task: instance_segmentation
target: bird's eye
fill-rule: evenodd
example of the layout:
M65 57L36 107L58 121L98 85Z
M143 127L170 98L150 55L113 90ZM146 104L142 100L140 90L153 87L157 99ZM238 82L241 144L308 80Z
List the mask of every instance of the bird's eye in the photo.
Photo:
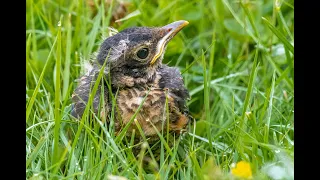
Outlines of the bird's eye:
M149 53L148 48L143 48L141 49L137 52L137 56L141 59L145 59L148 55Z

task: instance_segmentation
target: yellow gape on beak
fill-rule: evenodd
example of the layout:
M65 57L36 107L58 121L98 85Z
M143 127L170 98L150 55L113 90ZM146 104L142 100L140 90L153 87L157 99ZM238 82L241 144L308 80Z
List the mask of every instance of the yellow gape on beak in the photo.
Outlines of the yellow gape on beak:
M162 27L161 29L168 33L158 42L156 53L152 60L151 60L150 64L153 65L162 54L164 49L165 44L170 40L183 28L187 25L189 24L189 22L184 20L179 20L181 21L177 21Z

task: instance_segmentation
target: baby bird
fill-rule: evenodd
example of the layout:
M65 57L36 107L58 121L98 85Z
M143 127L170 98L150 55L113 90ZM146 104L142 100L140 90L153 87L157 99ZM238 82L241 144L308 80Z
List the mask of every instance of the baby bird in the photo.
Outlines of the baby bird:
M118 133L129 123L131 123L127 131L126 135L131 136L132 131L135 130L136 136L141 138L136 123L138 122L142 130L150 143L160 139L156 132L168 131L178 137L185 130L191 118L186 103L189 98L189 93L185 86L179 69L162 64L163 57L168 43L182 28L189 24L187 21L181 20L161 27L134 27L126 29L116 34L105 39L100 48L94 65L90 72L80 78L80 81L72 96L73 106L72 115L77 118L81 118L88 101L92 88L95 83L101 68L104 64L103 77L109 81L101 81L97 91L93 98L92 105L94 111L101 119L104 118L108 120L112 107L112 102L116 102L117 111L114 117L115 132ZM140 108L133 123L131 119L140 106ZM112 100L110 93L115 97L115 101Z

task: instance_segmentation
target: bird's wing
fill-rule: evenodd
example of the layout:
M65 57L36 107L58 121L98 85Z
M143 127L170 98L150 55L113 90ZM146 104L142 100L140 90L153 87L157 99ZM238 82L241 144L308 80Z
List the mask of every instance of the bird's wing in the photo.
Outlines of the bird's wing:
M94 86L99 73L99 69L95 66L88 74L84 75L79 79L79 83L72 96L73 107L72 110L71 115L77 118L81 118L85 109L89 99L90 93L92 93L93 86ZM103 81L100 81L99 86L94 97L93 96L92 106L94 110L95 113L97 113L100 107L101 87L101 83L102 85ZM104 101L106 105L108 102L108 90L105 86L104 91Z
M166 66L167 65L163 65L160 69L161 78L159 82L159 87L162 88L168 88L170 93L172 94L175 102L179 108L181 112L188 113L187 100L191 98L188 91L184 84L183 79L180 72L178 68Z

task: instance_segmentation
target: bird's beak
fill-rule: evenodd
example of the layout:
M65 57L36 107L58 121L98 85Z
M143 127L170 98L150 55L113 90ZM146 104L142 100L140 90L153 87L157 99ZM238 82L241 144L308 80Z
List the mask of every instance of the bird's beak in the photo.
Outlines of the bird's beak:
M189 24L189 22L184 20L179 20L181 21L177 21L162 27L161 29L164 33L164 35L160 40L158 43L157 48L156 54L155 55L151 61L150 64L153 65L162 54L164 50L165 46L167 43L169 41L183 28L187 25Z

